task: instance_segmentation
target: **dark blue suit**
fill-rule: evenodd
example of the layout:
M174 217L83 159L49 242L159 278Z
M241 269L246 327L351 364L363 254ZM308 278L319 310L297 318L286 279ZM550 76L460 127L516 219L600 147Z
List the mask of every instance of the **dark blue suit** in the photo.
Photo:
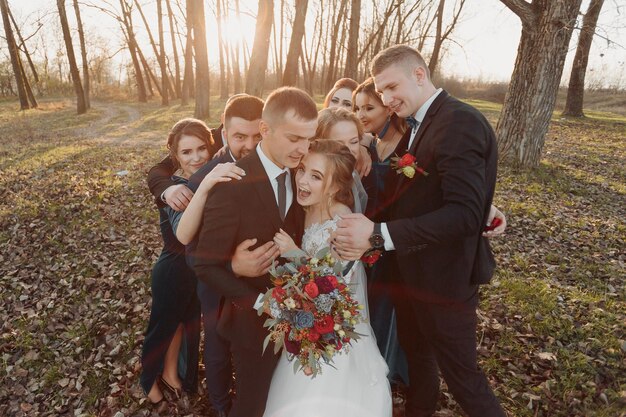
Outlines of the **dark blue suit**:
M197 286L197 295L201 305L202 319L204 330L204 355L205 373L209 399L213 407L218 410L227 410L230 402L229 394L231 386L232 374L232 368L229 342L217 334L217 320L221 296L211 289L203 282L198 279ZM220 157L211 160L191 176L187 186L195 193L203 179L220 163L235 162L228 151ZM186 247L187 263L192 266L191 255L198 244L198 234Z

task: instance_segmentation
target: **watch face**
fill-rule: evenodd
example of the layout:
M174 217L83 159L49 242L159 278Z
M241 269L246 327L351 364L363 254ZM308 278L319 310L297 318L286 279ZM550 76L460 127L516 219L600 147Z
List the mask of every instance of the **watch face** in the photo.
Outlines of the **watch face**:
M371 245L375 248L381 248L384 244L384 239L382 235L380 234L373 234L370 238L369 240Z

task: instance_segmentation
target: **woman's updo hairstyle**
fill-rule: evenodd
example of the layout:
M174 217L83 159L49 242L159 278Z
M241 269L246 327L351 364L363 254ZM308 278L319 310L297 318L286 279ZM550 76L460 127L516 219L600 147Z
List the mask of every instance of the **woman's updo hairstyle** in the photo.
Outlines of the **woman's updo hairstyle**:
M352 175L355 168L356 160L348 148L339 141L326 139L316 139L310 143L309 153L313 153L323 155L328 162L329 174L326 178L331 178L332 184L337 186L338 189L336 193L331 196L333 200L354 209L354 199L352 191L353 179ZM331 184L324 184L325 188Z
M204 122L200 120L192 118L185 118L177 122L172 128L169 133L167 141L167 146L173 163L175 168L179 168L180 164L176 157L177 152L180 139L184 135L192 136L196 137L205 143L208 148L213 145L214 141L210 130Z

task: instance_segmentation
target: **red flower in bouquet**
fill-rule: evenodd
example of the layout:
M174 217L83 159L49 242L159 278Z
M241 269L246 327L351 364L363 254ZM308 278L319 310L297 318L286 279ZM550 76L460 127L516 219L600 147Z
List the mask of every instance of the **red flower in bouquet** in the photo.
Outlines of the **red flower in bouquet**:
M328 278L328 276L325 276L321 277L316 277L315 279L315 283L317 286L321 294L327 294L333 291L334 288L332 284Z
M324 316L320 319L316 321L314 325L314 329L320 334L324 334L332 332L334 329L334 321L332 317L328 315L327 315L325 316Z
M285 349L290 353L294 355L298 355L300 353L301 343L300 341L292 341L288 339L287 335L285 335L284 341Z
M319 340L320 336L320 334L313 328L314 329L310 329L308 334L307 336L308 340L312 342L316 342Z
M315 282L310 282L304 286L304 290L307 295L312 298L314 298L318 296L319 295L319 291L318 287Z
M332 275L331 275L326 276L326 277L334 289L338 287L338 281L336 276Z
M281 287L274 287L272 291L272 296L279 302L283 302L287 295L286 291Z

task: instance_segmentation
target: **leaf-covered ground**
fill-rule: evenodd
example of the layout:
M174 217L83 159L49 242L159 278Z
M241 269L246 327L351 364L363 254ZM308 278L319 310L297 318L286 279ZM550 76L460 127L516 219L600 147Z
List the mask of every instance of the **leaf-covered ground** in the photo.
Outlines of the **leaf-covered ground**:
M0 103L0 284L2 291L0 310L0 416L56 415L147 415L151 413L138 384L139 356L150 305L150 269L160 250L157 214L145 183L147 169L163 155L167 130L178 118L192 115L192 108L98 102L87 115L76 116L71 102L49 100L38 110L15 112L15 103ZM513 416L620 416L626 408L625 276L626 194L626 118L597 113L582 121L556 118L552 122L540 168L529 172L500 167L496 204L507 213L509 224L506 235L492 242L500 265L493 282L482 290L479 331L481 363L505 409ZM463 415L444 388L439 416ZM500 108L489 103L476 102L494 124ZM223 103L215 101L214 117Z

